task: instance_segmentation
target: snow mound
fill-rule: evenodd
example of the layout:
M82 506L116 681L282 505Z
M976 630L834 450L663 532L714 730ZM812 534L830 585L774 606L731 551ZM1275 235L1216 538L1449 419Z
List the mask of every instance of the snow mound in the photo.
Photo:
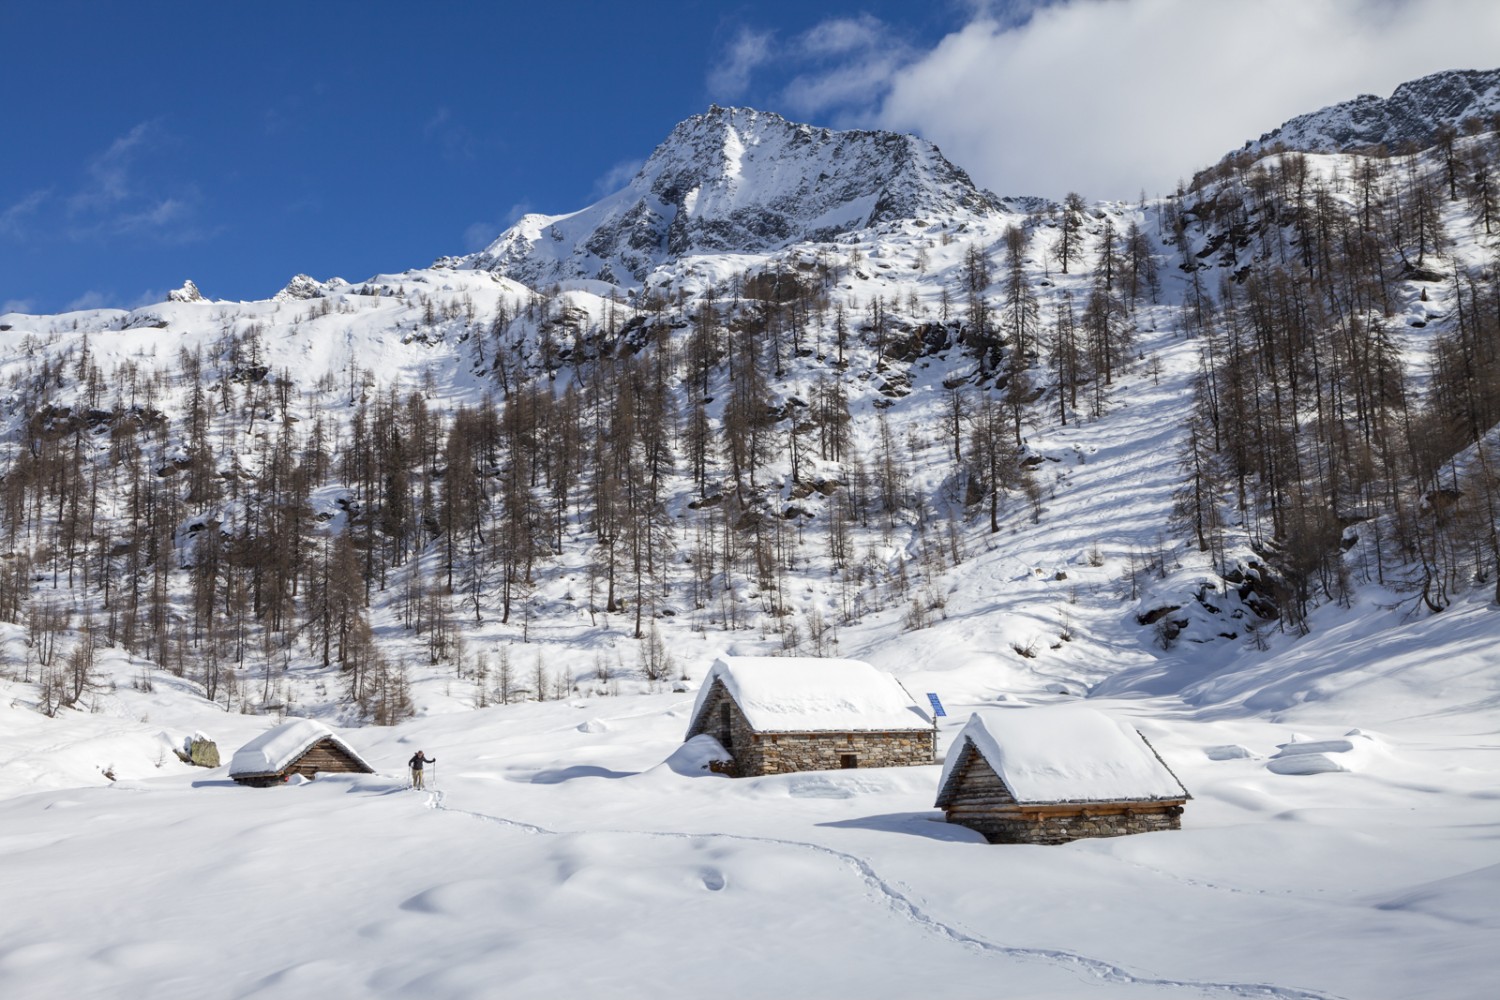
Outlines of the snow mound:
M595 734L604 733L609 729L608 725L600 719L594 718L581 723L576 728L580 733Z
M1267 769L1276 774L1289 775L1308 775L1335 772L1345 772L1351 770L1329 755L1321 753L1304 753L1286 757L1277 757L1267 762Z
M1346 753L1354 749L1354 743L1347 739L1330 739L1311 741L1296 741L1280 746L1278 752L1274 757L1281 758L1302 755L1338 753Z
M710 767L711 762L730 759L730 755L720 743L711 735L701 734L689 740L667 757L662 766L680 775L695 777L714 773Z
M1290 742L1281 745L1265 766L1273 773L1287 775L1306 775L1360 770L1383 745L1374 735L1352 728L1343 738L1316 739L1295 738Z
M1215 761L1250 758L1254 756L1248 748L1235 744L1229 744L1204 747L1204 753L1209 759Z
M1421 885L1386 899L1375 906L1378 910L1415 912L1457 923L1483 927L1500 928L1500 914L1493 903L1500 890L1500 864L1487 867Z

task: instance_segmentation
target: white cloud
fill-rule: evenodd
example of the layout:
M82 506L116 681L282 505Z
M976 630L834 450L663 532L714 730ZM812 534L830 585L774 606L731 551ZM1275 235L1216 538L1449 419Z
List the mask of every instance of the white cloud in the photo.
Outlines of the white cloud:
M627 185L642 168L644 161L639 159L618 162L594 182L592 192L595 199L614 193Z
M43 189L32 192L0 212L0 235L22 238L25 234L25 221L34 216L51 195L51 189Z
M31 299L9 299L0 304L0 314L16 313L23 314L29 314L33 312L35 305L35 301Z
M790 38L779 39L771 32L741 27L708 80L710 92L717 98L742 98L751 88L752 78L758 74L779 76L787 81L777 85L772 107L795 115L812 116L831 111L842 122L872 115L894 72L917 54L883 22L871 14L827 19Z
M474 222L465 228L463 240L466 251L475 252L482 250L492 242L502 230L495 223L487 222Z
M710 93L716 99L734 100L742 96L748 88L752 73L770 58L774 33L741 27L718 65L710 71L707 82Z
M439 107L426 121L421 129L424 140L437 146L444 158L452 162L472 161L477 155L477 144L474 134L463 124L456 119L448 107Z
M146 121L134 126L127 134L114 140L106 150L94 158L87 167L88 183L69 198L69 210L73 213L107 209L131 197L135 186L131 173L133 162L142 144L148 141L156 130L155 122Z
M883 127L915 131L936 142L982 184L1003 193L1059 195L1073 189L1094 197L1120 198L1169 191L1179 180L1291 117L1368 92L1386 95L1404 81L1449 68L1493 68L1499 61L1500 5L1488 0L1259 0L1067 0L1039 9L1025 22L1006 26L982 14L894 73L874 121Z
M788 110L800 115L814 115L830 109L838 111L840 121L873 113L895 73L917 55L881 21L866 13L857 18L837 18L820 23L794 40L792 51L799 61L812 64L813 68L796 76L782 89L781 100Z
M1177 182L1294 116L1367 93L1387 95L1402 82L1443 70L1500 66L1500 4L1490 0L1181 0L968 0L964 23L926 50L914 50L894 28L869 15L830 19L778 46L768 33L741 29L715 76L744 94L756 80L780 75L776 109L836 125L860 124L917 133L936 142L980 183L1002 194L1062 195L1072 189L1100 199L1169 192Z
M848 63L823 72L798 75L782 89L781 100L787 110L796 115L815 115L831 109L841 111L839 118L841 122L851 116L874 113L877 100L884 92L886 85L901 63L899 54L888 52L871 53L863 60Z
M799 47L806 53L816 55L835 55L859 51L865 51L885 44L887 35L884 24L872 15L866 13L853 18L835 18L822 22L806 32L799 38Z
M105 308L109 306L109 299L102 293L96 290L87 290L65 305L62 311L67 312Z
M194 184L162 176L159 166L168 161L162 154L175 140L155 121L144 121L131 128L84 164L79 182L70 190L55 194L51 188L34 192L0 212L0 234L20 239L43 231L79 242L95 242L119 237L142 238L168 243L187 243L207 238L215 230L204 227L198 219L204 196Z
M187 202L179 198L168 197L142 207L139 211L124 213L115 220L115 229L120 232L131 232L141 230L156 230L182 220L191 210Z

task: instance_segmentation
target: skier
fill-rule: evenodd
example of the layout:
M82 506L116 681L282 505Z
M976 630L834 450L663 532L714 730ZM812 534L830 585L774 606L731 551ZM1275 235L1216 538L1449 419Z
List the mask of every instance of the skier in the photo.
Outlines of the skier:
M425 763L436 763L436 758L425 757L423 750L418 750L409 761L409 766L411 770L411 781L413 789L424 789L423 767Z

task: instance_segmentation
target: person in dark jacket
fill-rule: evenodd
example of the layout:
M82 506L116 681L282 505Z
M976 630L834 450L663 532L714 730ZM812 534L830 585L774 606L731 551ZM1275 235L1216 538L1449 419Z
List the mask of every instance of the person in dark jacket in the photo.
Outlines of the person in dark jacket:
M409 761L409 766L411 770L411 784L414 789L424 789L424 763L436 763L436 758L425 757L423 751L418 750Z

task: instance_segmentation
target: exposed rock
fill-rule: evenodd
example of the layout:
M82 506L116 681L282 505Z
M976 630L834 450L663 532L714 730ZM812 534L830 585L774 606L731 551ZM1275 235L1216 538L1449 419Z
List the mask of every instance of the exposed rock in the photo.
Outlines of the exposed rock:
M187 279L180 288L167 292L167 302L186 303L202 302L206 301L193 281Z
M290 280L286 286L273 297L273 301L283 302L309 300L323 297L326 293L326 287L315 279L305 274L297 274Z
M1144 613L1138 615L1137 620L1139 624L1144 626L1154 624L1168 615L1180 609L1181 605L1169 605L1162 607L1156 608Z
M1488 116L1500 110L1500 69L1482 71L1468 70L1445 71L1399 85L1388 99L1368 94L1292 119L1244 147L1253 154L1276 144L1304 152L1338 152L1383 145L1393 147L1409 143L1423 149L1433 144L1437 129L1443 125L1457 126L1468 118Z
M214 768L221 766L220 755L215 742L201 732L183 740L183 750L177 754L185 762L199 767Z

